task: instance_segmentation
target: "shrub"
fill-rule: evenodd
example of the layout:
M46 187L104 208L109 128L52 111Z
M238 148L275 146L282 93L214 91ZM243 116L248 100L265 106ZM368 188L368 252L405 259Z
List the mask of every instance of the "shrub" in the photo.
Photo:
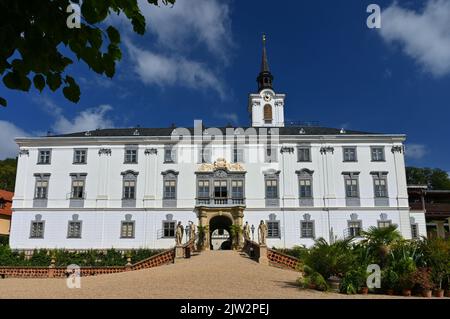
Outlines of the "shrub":
M431 269L427 268L418 268L414 273L412 277L413 283L419 288L423 290L430 290L434 287L433 286L431 279Z
M297 282L300 286L300 287L308 289L315 289L321 291L327 291L329 288L328 284L323 276L319 273L307 266L304 266L304 277L298 278Z
M341 278L350 270L354 267L355 258L350 244L351 240L339 240L332 244L328 244L323 238L319 238L316 242L305 259L305 264L315 271L322 275L323 278L329 278L332 276L336 276Z

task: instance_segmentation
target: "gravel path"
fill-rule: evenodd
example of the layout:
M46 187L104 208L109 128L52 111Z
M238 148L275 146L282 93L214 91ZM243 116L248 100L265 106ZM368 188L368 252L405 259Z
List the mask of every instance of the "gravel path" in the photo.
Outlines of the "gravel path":
M362 295L350 296L306 290L301 290L295 286L295 282L298 277L298 273L292 271L261 265L234 251L209 251L185 260L166 266L132 272L81 278L81 289L68 289L64 279L0 279L0 298L145 298L162 298L199 299L266 298L283 299L306 298L390 298L386 296Z

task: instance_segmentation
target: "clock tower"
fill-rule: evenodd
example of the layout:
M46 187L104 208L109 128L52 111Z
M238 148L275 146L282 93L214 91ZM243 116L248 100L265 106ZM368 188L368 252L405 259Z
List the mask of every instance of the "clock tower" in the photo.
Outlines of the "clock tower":
M285 94L276 94L272 86L274 78L270 71L268 61L266 47L266 36L263 34L263 50L261 68L260 72L257 78L258 88L258 94L249 94L249 101L248 110L250 114L252 125L252 127L284 127L284 106Z

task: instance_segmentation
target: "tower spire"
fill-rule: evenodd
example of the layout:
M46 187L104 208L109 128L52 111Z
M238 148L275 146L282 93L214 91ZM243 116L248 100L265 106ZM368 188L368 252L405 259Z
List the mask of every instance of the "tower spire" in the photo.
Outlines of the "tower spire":
M259 91L268 88L272 89L273 76L270 71L269 66L267 55L266 45L266 41L267 39L265 34L262 35L263 49L262 56L261 69L259 74L257 78L258 87Z

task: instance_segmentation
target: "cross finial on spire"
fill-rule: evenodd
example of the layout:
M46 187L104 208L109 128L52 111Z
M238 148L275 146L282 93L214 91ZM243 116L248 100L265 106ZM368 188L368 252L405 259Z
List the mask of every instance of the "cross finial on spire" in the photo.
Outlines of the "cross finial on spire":
M266 40L266 36L263 32L262 37L263 45L265 48Z

